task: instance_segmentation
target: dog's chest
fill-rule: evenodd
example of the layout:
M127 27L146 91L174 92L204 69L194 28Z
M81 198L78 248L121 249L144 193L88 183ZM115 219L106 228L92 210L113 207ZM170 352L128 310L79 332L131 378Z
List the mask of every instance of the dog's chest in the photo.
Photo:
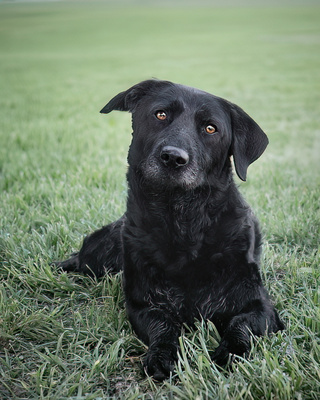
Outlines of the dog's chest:
M175 270L179 270L189 263L197 259L203 248L206 244L206 236L211 234L209 232L211 221L207 213L193 210L188 210L180 203L169 208L169 206L153 210L152 217L145 214L135 221L128 221L127 238L130 243L130 250L131 254L135 253L138 259L148 264L157 266L163 269Z
M228 278L223 276L223 274L202 274L200 275L187 269L178 274L155 274L150 280L150 286L145 299L151 308L164 311L175 319L179 319L180 323L192 324L194 320L199 318L212 319L215 314L235 310L236 306L234 299L228 295L227 289L228 285L226 285Z
M125 276L128 281L134 279L132 275L139 276L143 281L144 300L148 303L150 308L161 309L179 319L183 322L192 323L195 318L202 317L209 320L217 313L233 312L238 306L230 290L239 281L238 270L233 265L242 261L244 249L240 246L233 245L243 237L242 224L235 224L235 228L230 228L230 221L235 219L233 212L229 212L227 218L220 213L214 212L202 202L189 200L177 202L168 205L163 202L157 204L149 203L147 207L148 213L143 215L140 209L130 209L129 217L125 229L124 241L125 261Z

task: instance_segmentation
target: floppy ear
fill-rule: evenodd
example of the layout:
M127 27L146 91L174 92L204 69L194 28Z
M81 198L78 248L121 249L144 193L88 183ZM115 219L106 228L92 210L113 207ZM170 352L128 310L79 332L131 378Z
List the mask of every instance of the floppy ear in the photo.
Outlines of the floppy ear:
M236 172L240 179L244 181L246 180L247 170L248 166L261 156L269 142L266 135L255 121L239 107L233 104L232 103L231 110L232 129L233 137L233 141L231 151L234 161Z
M104 106L100 112L106 114L114 110L123 111L127 111L132 112L140 99L144 96L151 91L155 91L161 87L172 84L170 82L158 80L154 79L155 80L147 80L139 83L133 86L127 90L122 92L118 94L107 103L105 107Z

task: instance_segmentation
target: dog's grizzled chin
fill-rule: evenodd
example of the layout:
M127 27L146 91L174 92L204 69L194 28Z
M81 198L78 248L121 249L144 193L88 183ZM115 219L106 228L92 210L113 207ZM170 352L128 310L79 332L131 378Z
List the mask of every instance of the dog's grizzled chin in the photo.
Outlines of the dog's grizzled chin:
M180 188L187 190L191 190L201 185L204 181L203 177L198 167L192 163L190 163L186 166L181 168L168 168L161 164L156 157L150 156L147 160L140 165L140 173L144 183L158 191L167 189Z

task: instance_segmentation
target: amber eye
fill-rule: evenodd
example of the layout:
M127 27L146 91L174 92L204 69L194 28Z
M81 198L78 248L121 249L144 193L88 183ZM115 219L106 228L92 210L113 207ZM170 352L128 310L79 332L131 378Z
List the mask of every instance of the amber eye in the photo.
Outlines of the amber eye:
M216 132L216 127L213 125L207 125L205 129L208 134L212 134Z
M167 117L166 113L165 112L161 110L162 111L157 111L156 114L157 119L161 120L165 120Z

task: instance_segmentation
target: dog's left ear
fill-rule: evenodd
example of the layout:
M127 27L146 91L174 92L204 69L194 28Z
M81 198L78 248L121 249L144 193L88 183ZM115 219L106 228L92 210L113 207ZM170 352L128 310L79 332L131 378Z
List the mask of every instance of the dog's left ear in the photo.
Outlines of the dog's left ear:
M153 79L149 79L141 82L131 87L127 90L119 93L107 103L105 107L103 107L100 113L109 113L114 110L122 111L126 111L133 112L137 104L144 96L152 91L156 91L162 87L167 86L173 84L170 82L161 80Z
M255 121L239 107L233 104L231 105L231 115L233 139L231 153L233 156L236 172L240 179L244 181L246 180L247 170L248 166L261 156L269 142L266 135Z

